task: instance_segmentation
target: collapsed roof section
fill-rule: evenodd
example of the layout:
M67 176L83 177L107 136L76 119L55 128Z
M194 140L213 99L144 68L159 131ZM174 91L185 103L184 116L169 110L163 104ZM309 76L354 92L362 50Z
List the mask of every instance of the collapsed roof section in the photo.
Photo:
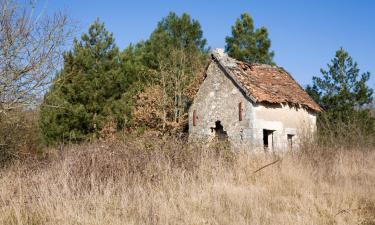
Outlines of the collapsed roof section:
M223 49L214 49L211 54L212 57L242 90L251 100L257 103L288 104L299 106L318 112L322 111L322 109L303 89L293 78L287 71L280 67L263 64L250 64L231 58L225 53Z

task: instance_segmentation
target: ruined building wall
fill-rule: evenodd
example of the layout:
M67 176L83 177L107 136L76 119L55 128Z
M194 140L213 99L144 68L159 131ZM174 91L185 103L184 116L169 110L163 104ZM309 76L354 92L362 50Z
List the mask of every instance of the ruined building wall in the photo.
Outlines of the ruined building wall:
M278 105L256 104L254 107L254 124L253 129L254 137L253 141L256 146L263 146L263 129L271 130L273 141L273 148L275 149L286 150L298 146L302 138L312 138L316 130L316 117L315 113L300 107L296 107L285 104L283 105ZM288 135L289 135L291 139L288 143Z
M234 147L256 150L263 150L264 144L264 129L272 131L272 135L268 136L269 144L269 149L290 149L290 142L294 147L298 146L298 140L301 136L312 134L316 128L316 118L315 114L301 107L292 107L288 105L263 104L253 103L250 99L246 97L228 76L224 73L216 62L212 62L209 66L206 72L207 76L199 90L193 104L190 108L189 113L189 140L196 140L211 141L215 136L213 129L216 121L220 121L230 141ZM240 121L239 115L240 101L242 104L242 120ZM292 140L288 141L288 134ZM195 127L194 124L194 116L195 118Z
M235 144L244 144L245 140L249 141L248 132L251 125L250 121L251 119L244 113L252 111L252 106L241 92L225 74L219 67L217 63L212 62L209 66L206 72L207 76L199 90L193 104L190 108L189 113L189 137L194 140L201 139L205 141L210 141L215 137L215 133L211 128L215 127L215 122L220 121L223 128L227 133L229 141ZM242 121L240 121L239 114L239 103L242 102L244 114L243 115ZM194 112L195 110L196 124L194 127L193 120Z

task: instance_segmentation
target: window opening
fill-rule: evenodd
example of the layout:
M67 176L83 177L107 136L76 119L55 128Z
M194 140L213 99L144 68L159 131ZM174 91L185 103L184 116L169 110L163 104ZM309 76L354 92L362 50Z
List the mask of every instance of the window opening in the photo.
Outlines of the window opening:
M194 110L193 113L193 126L196 126L196 110Z
M215 123L215 127L211 127L211 132L215 132L215 136L220 140L227 140L228 136L226 131L224 129L221 123L221 121L216 121Z
M239 112L239 121L242 121L243 117L243 106L241 101L238 106Z

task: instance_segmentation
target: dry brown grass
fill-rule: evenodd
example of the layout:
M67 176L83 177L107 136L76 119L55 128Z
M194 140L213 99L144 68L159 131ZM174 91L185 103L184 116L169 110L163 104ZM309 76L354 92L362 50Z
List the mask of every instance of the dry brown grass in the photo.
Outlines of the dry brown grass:
M17 110L4 114L0 114L0 167L14 159L23 159L36 156L40 152L41 148L41 136L38 127L38 113L34 111L28 111Z
M183 142L146 137L139 139L107 143L105 142L66 147L64 151L56 150L43 160L18 163L0 171L0 224L54 224L91 224L264 224L375 224L375 151L364 149L327 148L310 146L304 151L280 155L270 154L253 154L246 152L231 152L227 150L207 150L192 146L188 147ZM280 158L282 160L255 173L257 169Z

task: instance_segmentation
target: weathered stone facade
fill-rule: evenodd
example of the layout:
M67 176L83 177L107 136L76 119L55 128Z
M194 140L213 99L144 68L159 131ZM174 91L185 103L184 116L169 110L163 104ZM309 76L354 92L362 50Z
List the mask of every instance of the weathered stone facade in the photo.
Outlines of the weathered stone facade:
M264 145L268 145L267 149L287 149L298 145L298 138L305 134L310 134L314 132L316 128L316 112L296 105L292 107L289 103L281 104L272 104L264 102L260 103L254 102L243 90L235 79L226 72L225 66L215 56L206 71L206 77L200 88L192 105L189 111L189 139L193 141L196 140L201 140L209 142L215 138L226 136L230 143L237 148L254 149L264 149Z

